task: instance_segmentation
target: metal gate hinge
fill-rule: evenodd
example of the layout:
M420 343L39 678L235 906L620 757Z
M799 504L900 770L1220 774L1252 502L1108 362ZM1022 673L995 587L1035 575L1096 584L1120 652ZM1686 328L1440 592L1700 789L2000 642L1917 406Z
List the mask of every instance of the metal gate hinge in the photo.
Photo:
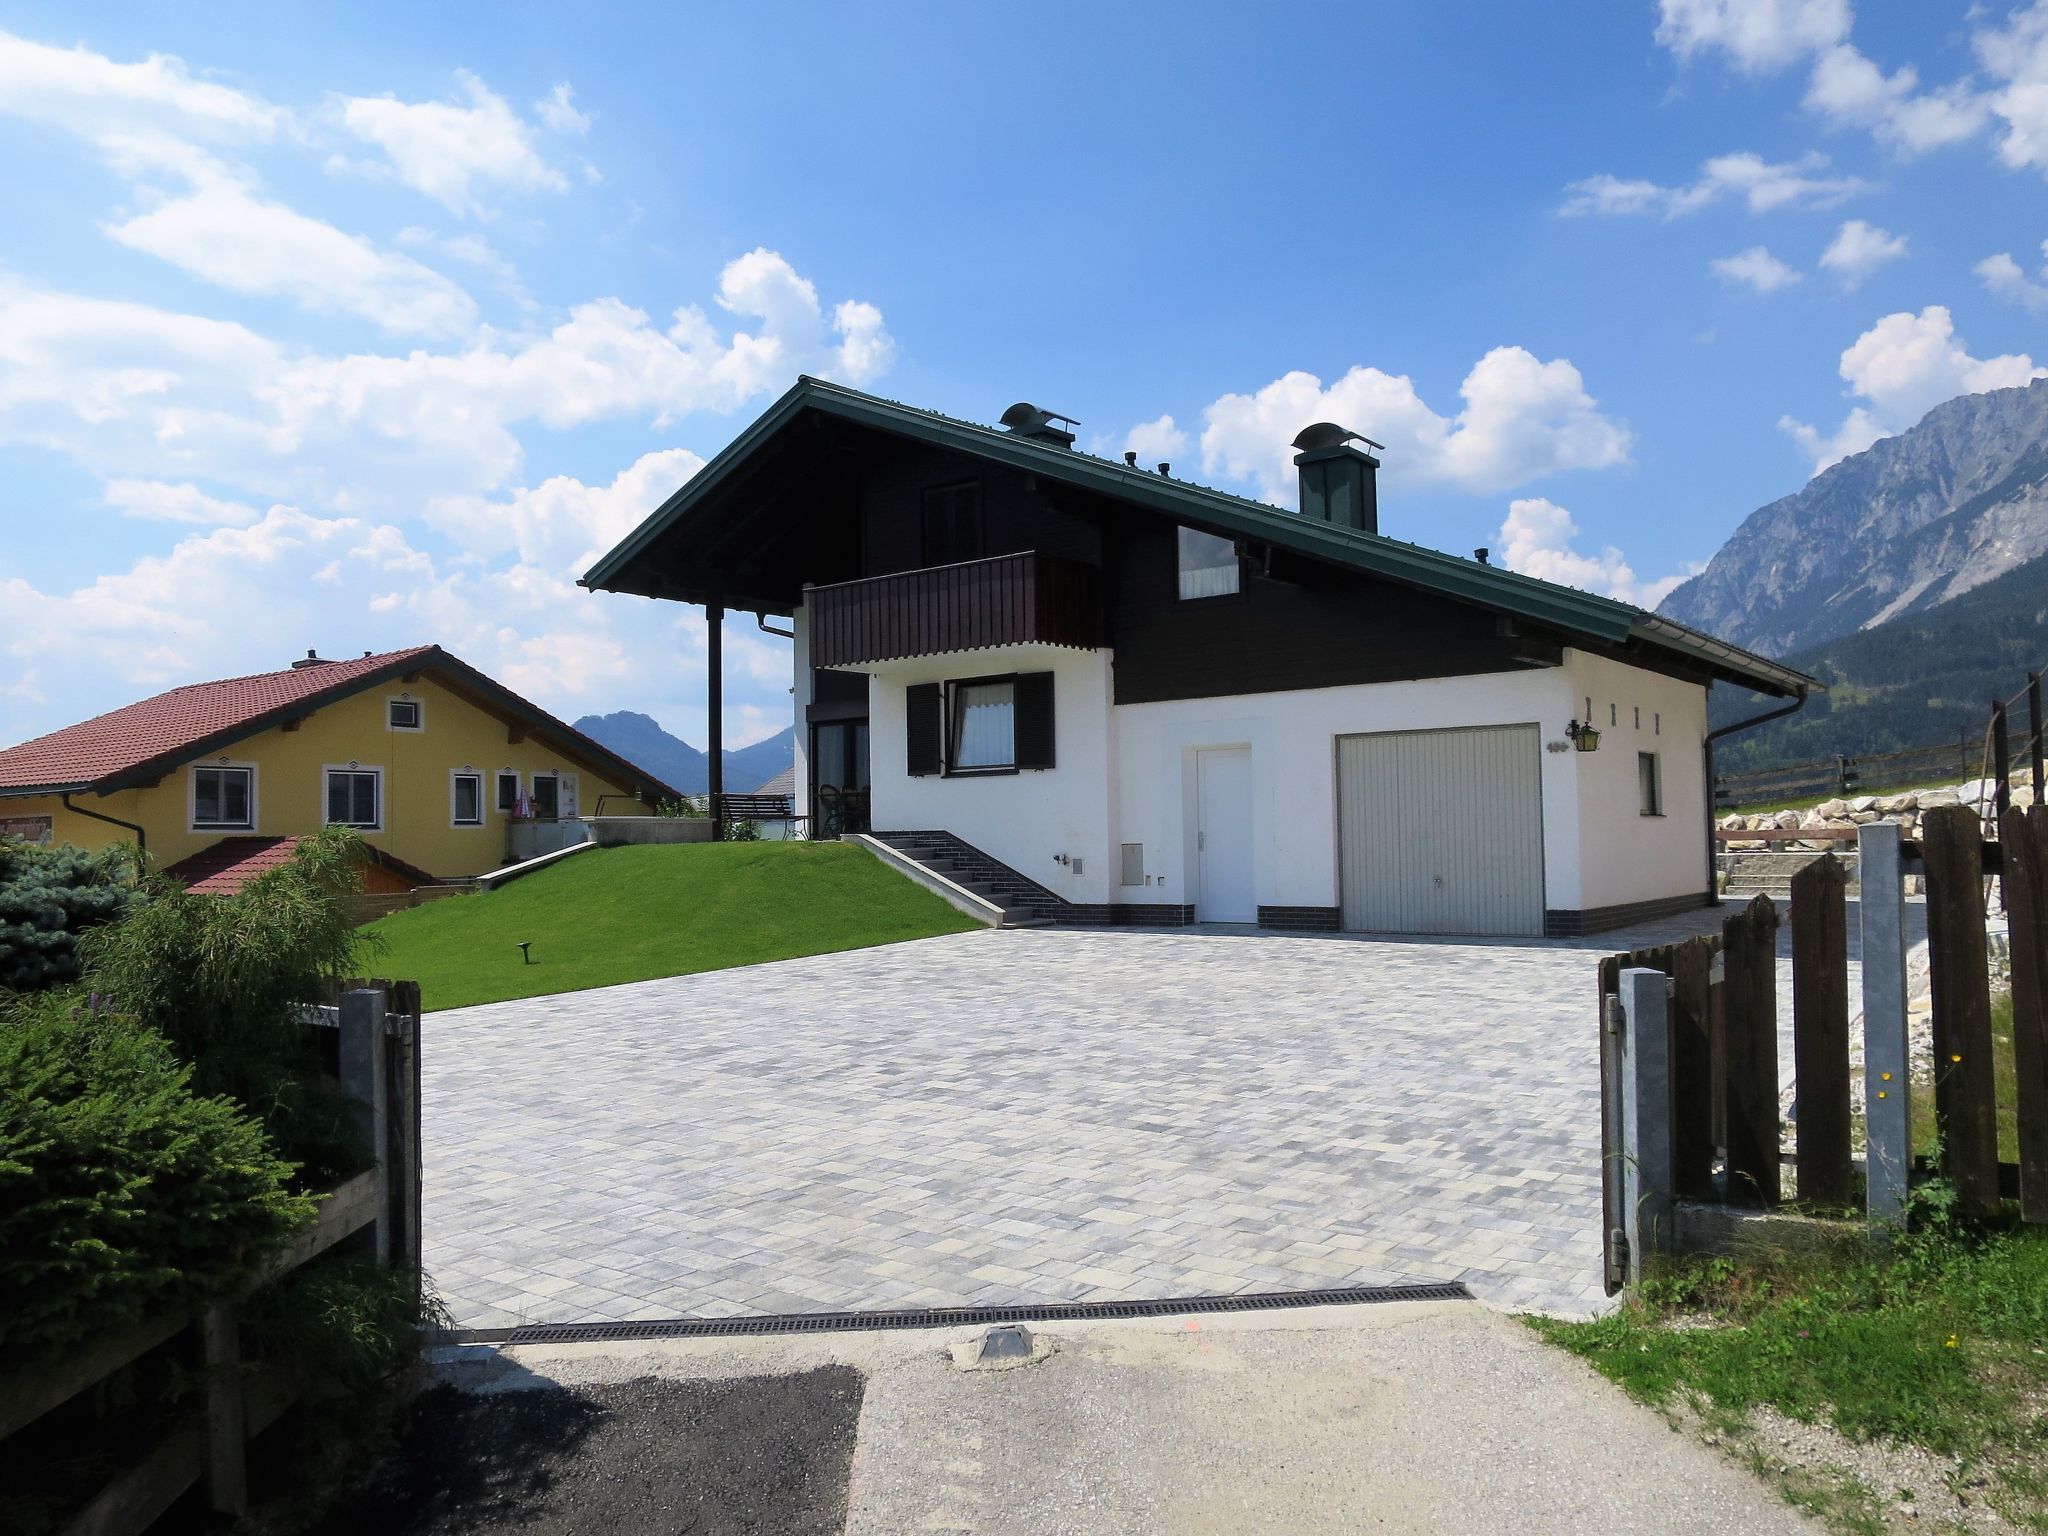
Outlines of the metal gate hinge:
M1623 1027L1625 1016L1622 1000L1618 994L1608 994L1603 997L1602 1015L1604 1026L1607 1032L1616 1034L1620 1033Z

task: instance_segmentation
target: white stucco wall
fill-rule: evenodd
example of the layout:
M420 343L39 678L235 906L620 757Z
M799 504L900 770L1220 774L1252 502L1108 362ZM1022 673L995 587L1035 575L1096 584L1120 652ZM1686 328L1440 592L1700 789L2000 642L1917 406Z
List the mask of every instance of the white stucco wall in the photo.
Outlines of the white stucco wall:
M1118 841L1144 843L1147 872L1165 882L1114 893L1114 900L1193 903L1195 898L1195 753L1202 748L1246 744L1252 748L1255 901L1262 906L1336 906L1338 898L1335 738L1347 734L1498 724L1537 723L1545 740L1560 736L1571 697L1563 669L1533 669L1472 677L1118 706L1114 709L1120 784L1116 823ZM1541 768L1547 906L1576 905L1578 886L1578 785L1571 757L1545 752Z
M1571 680L1571 709L1583 718L1590 697L1593 722L1602 734L1598 751L1578 754L1580 907L1594 909L1709 890L1705 848L1706 787L1702 752L1706 727L1706 688L1576 651L1567 651L1565 669ZM1663 815L1645 818L1640 811L1638 753L1657 752L1661 764Z
M1069 901L1095 903L1117 899L1110 820L1115 772L1109 702L1110 652L1022 645L872 666L870 733L873 826L880 831L946 830ZM999 775L913 778L906 773L905 689L912 684L1041 671L1054 673L1055 768ZM1073 874L1071 860L1079 857L1083 873Z

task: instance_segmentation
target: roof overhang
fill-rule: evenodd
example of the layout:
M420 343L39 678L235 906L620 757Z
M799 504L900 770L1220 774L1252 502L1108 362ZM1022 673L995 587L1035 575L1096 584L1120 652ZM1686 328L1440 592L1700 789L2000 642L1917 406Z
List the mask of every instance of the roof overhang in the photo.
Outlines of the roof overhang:
M1148 509L1221 535L1284 548L1307 557L1419 588L1613 646L1637 642L1679 655L1723 680L1775 695L1820 691L1816 680L1622 602L1380 535L1309 519L1280 508L1082 452L894 402L804 376L583 576L583 587L783 614L792 613L802 594L795 576L775 591L725 591L714 569L675 579L655 568L653 557L665 535L687 532L718 515L719 496L771 442L809 413L952 450Z

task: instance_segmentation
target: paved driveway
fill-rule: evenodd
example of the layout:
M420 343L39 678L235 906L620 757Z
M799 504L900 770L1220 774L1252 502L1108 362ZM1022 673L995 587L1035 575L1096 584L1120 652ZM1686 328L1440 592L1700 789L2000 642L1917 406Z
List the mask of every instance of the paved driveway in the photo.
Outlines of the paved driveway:
M1703 913L1578 944L1456 943L1198 932L985 931L901 945L430 1015L425 1030L427 1264L460 1326L895 1307L1117 1299L1460 1279L1494 1305L1584 1313L1600 1303L1594 955L1708 925Z

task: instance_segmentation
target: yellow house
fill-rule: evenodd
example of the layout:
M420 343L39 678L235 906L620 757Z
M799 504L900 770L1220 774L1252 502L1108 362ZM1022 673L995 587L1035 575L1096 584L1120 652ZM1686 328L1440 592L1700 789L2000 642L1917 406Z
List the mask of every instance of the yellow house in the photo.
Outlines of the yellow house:
M586 814L643 815L678 792L439 648L427 646L342 661L308 657L281 671L181 687L0 752L0 834L93 847L124 840L141 845L160 868L178 865L228 840L285 839L335 824L356 828L378 854L377 864L446 879L485 873L507 861L514 821L554 822Z

